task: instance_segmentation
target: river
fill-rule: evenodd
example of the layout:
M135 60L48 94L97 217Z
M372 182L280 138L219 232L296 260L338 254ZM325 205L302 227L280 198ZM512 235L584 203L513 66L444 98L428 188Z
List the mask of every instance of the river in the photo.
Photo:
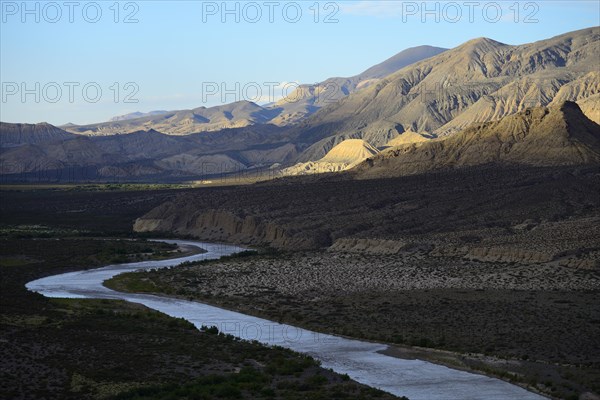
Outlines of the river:
M401 396L406 396L411 400L537 400L546 398L504 381L480 375L452 369L420 360L406 360L384 355L378 352L386 349L387 345L348 339L315 332L250 316L201 303L153 295L120 293L102 286L104 281L121 273L145 269L174 267L182 262L213 259L245 250L235 246L178 240L160 240L165 242L205 249L205 253L168 260L141 262L108 266L101 268L55 275L29 282L26 287L47 297L119 299L141 304L174 317L186 319L196 326L217 326L220 331L245 339L256 340L268 345L279 345L299 352L308 354L321 361L323 366L342 374L347 374L356 381Z

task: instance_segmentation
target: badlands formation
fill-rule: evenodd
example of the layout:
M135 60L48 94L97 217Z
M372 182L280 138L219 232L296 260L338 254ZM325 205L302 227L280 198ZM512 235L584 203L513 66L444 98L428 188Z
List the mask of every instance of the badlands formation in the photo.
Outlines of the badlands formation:
M324 157L317 161L297 164L282 171L282 176L288 176L312 174L344 171L352 168L366 159L379 153L379 151L364 140L358 139L349 139L342 142L329 151Z

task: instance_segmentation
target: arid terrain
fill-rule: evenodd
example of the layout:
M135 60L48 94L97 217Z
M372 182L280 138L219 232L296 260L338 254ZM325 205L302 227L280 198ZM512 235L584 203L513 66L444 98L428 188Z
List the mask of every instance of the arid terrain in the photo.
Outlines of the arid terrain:
M233 338L207 326L197 331L187 322L122 302L49 299L25 290L25 282L44 276L114 263L174 257L188 250L145 240L149 238L182 238L245 246L249 250L217 260L189 263L167 270L126 273L106 282L107 286L122 291L154 293L195 300L320 332L388 344L387 356L424 360L503 379L553 399L600 400L600 169L600 27L594 27L536 37L530 43L508 44L484 37L462 38L446 48L425 45L409 48L357 74L300 85L287 97L260 104L245 99L199 108L183 95L148 95L155 99L179 98L178 110L159 106L153 111L124 110L105 122L53 126L26 115L26 123L0 122L0 306L0 390L10 398L159 399L185 398L368 399L393 397L322 367L310 357ZM164 74L179 79L172 64L150 81L165 83Z
M134 227L138 232L166 232L192 236L202 239L272 247L287 250L318 249L332 246L384 253L395 253L404 248L469 257L475 259L503 259L510 262L551 261L595 266L598 243L596 225L599 215L600 176L597 167L565 167L545 168L488 166L389 179L355 180L336 178L332 175L288 179L244 187L196 190L167 201L136 220ZM377 241L384 241L379 251Z
M411 356L428 359L455 367L485 371L565 399L586 391L598 391L599 362L600 334L600 308L596 301L600 288L600 271L545 265L523 265L500 262L477 262L428 256L420 252L381 256L331 251L254 256L250 256L181 267L167 271L127 274L113 279L107 284L114 289L162 293L199 300L243 312L321 331L401 345L401 351L406 351L406 345L453 351L461 355L430 352L415 353Z
M428 46L410 48L354 76L346 78L330 78L318 83L301 85L286 97L265 107L244 99L212 107L203 106L185 110L134 113L96 124L55 126L45 123L33 124L1 123L0 131L0 174L7 182L138 181L189 181L242 172L267 171L277 174L297 174L307 168L324 172L341 170L340 163L327 161L327 152L347 140L365 140L367 148L383 149L420 140L450 137L472 127L511 116L535 107L558 107L566 101L577 103L589 120L599 123L600 79L597 56L600 44L600 29L595 26L526 44L510 45L488 38L475 38L451 49ZM486 157L524 161L533 164L540 163L535 150L522 155L526 147L516 146L515 151L505 157ZM556 165L554 158L543 165ZM422 165L417 168L420 172L428 169ZM439 166L437 158L430 167Z
M49 299L25 289L26 282L45 276L117 263L182 256L172 245L139 240L134 241L107 235L127 235L126 229L120 223L156 199L174 192L121 190L83 192L72 188L36 189L28 188L21 192L3 190L0 210L2 218L0 234L0 391L5 399L112 399L203 398L248 399L265 398L316 399L342 397L373 399L397 398L385 393L355 383L348 378L321 368L315 360L281 348L271 348L217 334L213 331L201 332L185 320L172 318L138 305L110 300ZM36 225L28 225L20 211L25 206L32 217L43 214ZM120 204L118 211L110 212L110 204ZM65 202L65 195L74 201Z
M196 299L256 315L322 331L393 344L388 352L397 356L422 359L497 376L559 398L577 398L584 393L598 393L600 345L598 294L600 234L597 228L600 217L600 170L595 166L557 167L502 167L486 166L384 179L354 180L351 175L330 175L289 178L242 187L127 190L127 186L112 188L5 189L0 210L9 234L23 235L21 224L41 223L59 228L62 235L132 235L131 228L151 227L146 235L196 238L250 245L260 250L260 254L135 276L127 275L110 283L119 289L162 293Z
M256 315L321 331L409 346L448 350L456 353L407 350L404 346L397 353L481 371L518 382L559 398L578 398L579 394L598 391L600 352L600 308L595 300L600 290L600 213L600 170L596 167L561 167L543 168L523 167L472 168L379 180L334 179L330 176L301 177L233 189L215 189L184 193L136 220L135 229L189 235L207 240L241 243L263 249L259 255L116 278L109 285L124 290L157 292L197 299Z

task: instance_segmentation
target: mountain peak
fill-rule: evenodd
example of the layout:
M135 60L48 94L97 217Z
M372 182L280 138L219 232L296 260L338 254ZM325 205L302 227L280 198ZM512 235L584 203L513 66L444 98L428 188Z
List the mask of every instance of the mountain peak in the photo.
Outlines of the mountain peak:
M253 102L248 100L239 100L229 104L236 105L244 105L255 106L260 107L260 106Z
M507 46L509 45L494 40L486 37L480 37L478 38L472 39L464 43L457 48L459 48L486 52L503 47Z
M448 49L425 45L418 46L406 49L398 53L386 60L370 68L358 75L362 79L382 78L418 61L435 56L448 50Z
M500 42L487 37L479 37L467 41L463 44L485 44L496 45L505 46L506 44Z
M146 112L142 112L138 111L126 114L113 117L108 121L111 122L117 122L130 120L135 119L152 116L156 116L164 114L165 114L169 111L161 110L153 110L155 111Z

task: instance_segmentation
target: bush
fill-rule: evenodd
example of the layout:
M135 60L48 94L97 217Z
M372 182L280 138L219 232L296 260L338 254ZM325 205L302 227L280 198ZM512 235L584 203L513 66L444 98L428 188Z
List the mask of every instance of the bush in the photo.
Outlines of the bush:
M208 327L204 325L202 325L200 329L200 331L205 333L210 334L218 335L219 333L219 331L217 327L216 326L212 326Z

